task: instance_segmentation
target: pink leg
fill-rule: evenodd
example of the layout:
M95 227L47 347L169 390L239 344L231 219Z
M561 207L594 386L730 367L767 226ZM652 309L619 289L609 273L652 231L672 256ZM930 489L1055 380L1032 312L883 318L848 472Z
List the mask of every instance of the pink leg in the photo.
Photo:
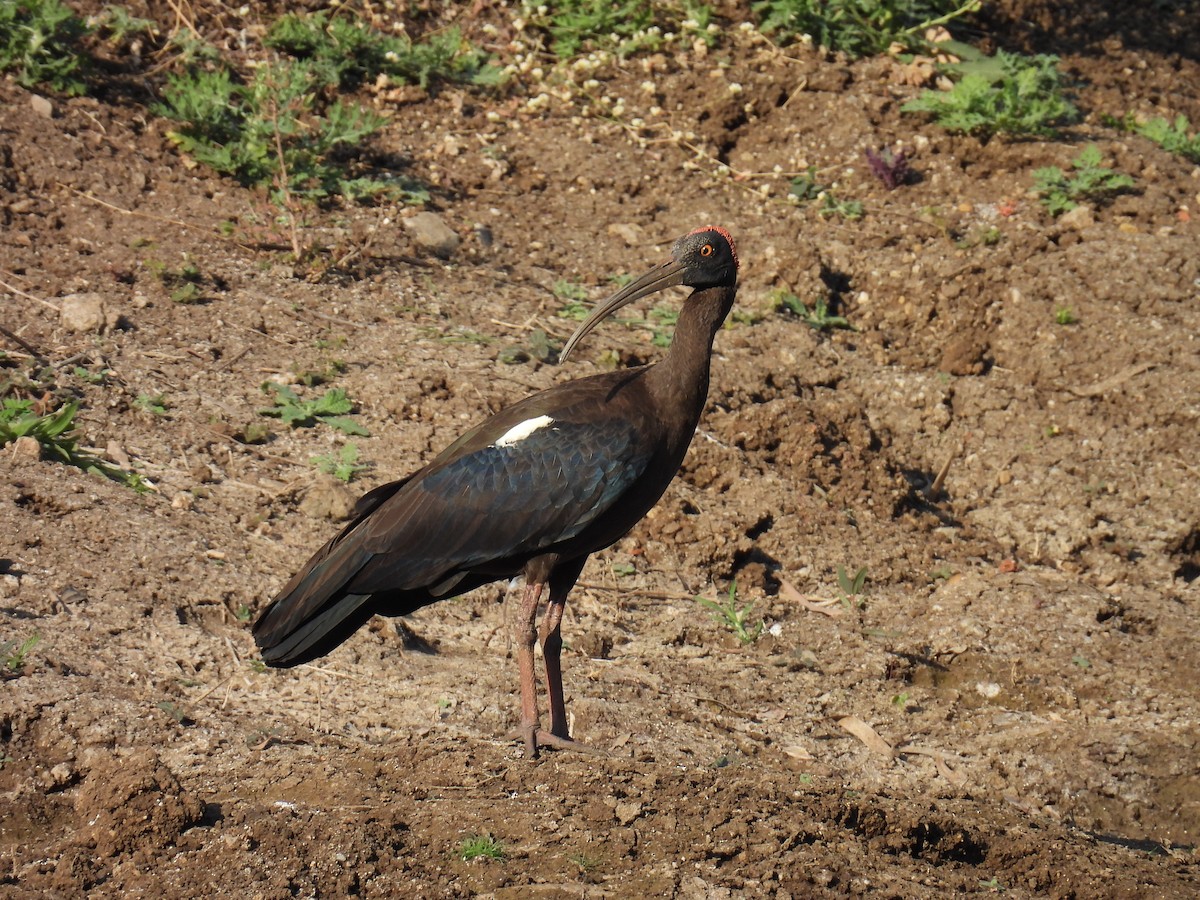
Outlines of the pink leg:
M514 736L524 742L527 758L537 758L539 747L599 752L572 740L569 735L561 673L561 620L565 606L566 590L556 591L549 601L543 622L541 638L545 663L547 688L552 726L548 731L541 728L538 714L534 651L538 636L536 622L538 606L544 584L534 582L526 584L518 615L517 632L520 674L521 714L520 723Z
M518 735L524 740L527 756L531 758L537 756L537 734L540 729L537 704L534 647L537 639L536 620L538 606L543 587L541 583L526 583L517 621L518 657L520 673L521 713Z
M560 627L565 605L565 598L550 597L541 630L541 638L546 676L546 684L549 701L551 725L550 732L553 736L564 739L570 738L566 714L561 669L561 653L562 641Z

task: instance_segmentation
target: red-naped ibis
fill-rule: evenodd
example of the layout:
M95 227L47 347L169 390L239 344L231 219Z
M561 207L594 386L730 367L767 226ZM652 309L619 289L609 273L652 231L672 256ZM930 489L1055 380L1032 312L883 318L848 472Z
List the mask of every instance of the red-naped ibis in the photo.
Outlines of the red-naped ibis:
M376 488L360 498L351 521L292 578L256 621L252 632L267 665L293 667L328 653L375 615L400 616L496 580L523 574L525 585L517 623L521 705L519 733L531 758L540 746L581 747L570 739L561 678L561 621L566 600L589 555L618 541L656 504L681 464L706 401L713 340L735 301L738 264L733 240L725 229L713 226L696 229L673 243L671 258L607 298L582 322L560 353L560 362L602 320L635 299L678 284L694 288L682 307L670 348L659 362L575 380L532 395L482 422L410 477ZM548 586L547 608L540 629L550 713L549 731L539 725L534 658L539 600Z

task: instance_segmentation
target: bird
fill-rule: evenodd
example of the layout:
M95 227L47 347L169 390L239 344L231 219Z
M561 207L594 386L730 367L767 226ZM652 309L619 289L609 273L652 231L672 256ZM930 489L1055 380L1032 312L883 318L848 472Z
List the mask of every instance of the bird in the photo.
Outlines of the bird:
M596 305L562 347L559 363L602 321L636 299L677 285L693 288L680 310L672 341L660 361L567 381L518 401L469 430L413 475L374 488L360 498L348 522L290 579L258 617L251 630L265 664L283 669L311 661L334 650L375 614L394 618L498 580L525 577L516 626L520 698L519 724L512 738L523 741L526 757L537 758L540 748L590 750L570 736L562 683L561 624L566 600L590 555L619 541L657 502L679 470L707 400L713 342L735 301L739 262L733 238L724 227L704 225L673 241L669 258ZM550 727L541 727L534 652L540 636ZM536 622L543 592L548 595L540 630Z

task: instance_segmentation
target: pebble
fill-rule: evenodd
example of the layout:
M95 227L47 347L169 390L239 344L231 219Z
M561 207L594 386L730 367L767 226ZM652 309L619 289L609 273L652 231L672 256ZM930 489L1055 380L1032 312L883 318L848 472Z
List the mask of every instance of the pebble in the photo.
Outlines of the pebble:
M299 505L300 512L312 518L327 518L337 521L349 518L357 501L357 494L333 476L321 475L306 492Z
M116 323L116 315L108 313L102 295L95 293L79 293L61 297L60 317L61 323L66 329L76 332L101 333Z
M38 115L47 119L52 118L54 114L53 105L47 98L36 94L31 96L30 104L34 112Z
M1062 228L1081 231L1094 225L1094 216L1091 207L1084 205L1079 205L1063 214L1058 218L1058 223Z
M419 247L442 259L449 259L458 248L460 241L459 235L436 213L425 211L404 220L405 226Z

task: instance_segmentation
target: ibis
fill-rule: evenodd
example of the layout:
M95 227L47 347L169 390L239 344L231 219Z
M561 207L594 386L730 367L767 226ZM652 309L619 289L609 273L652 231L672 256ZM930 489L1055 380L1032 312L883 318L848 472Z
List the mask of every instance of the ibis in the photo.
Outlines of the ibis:
M570 337L560 355L560 362L604 319L636 299L678 285L694 289L683 303L669 348L658 362L572 380L529 396L475 426L411 476L377 487L360 498L347 525L314 554L268 605L252 627L265 664L290 668L328 654L375 615L401 616L497 580L523 575L524 585L515 627L521 688L518 735L531 759L540 748L585 749L570 736L561 673L561 624L567 598L590 554L616 543L653 507L678 471L707 400L713 340L735 301L739 263L732 237L724 228L706 225L674 241L669 258L599 303ZM534 647L541 640L549 718L548 730L539 717ZM538 614L544 592L547 601L539 630Z

